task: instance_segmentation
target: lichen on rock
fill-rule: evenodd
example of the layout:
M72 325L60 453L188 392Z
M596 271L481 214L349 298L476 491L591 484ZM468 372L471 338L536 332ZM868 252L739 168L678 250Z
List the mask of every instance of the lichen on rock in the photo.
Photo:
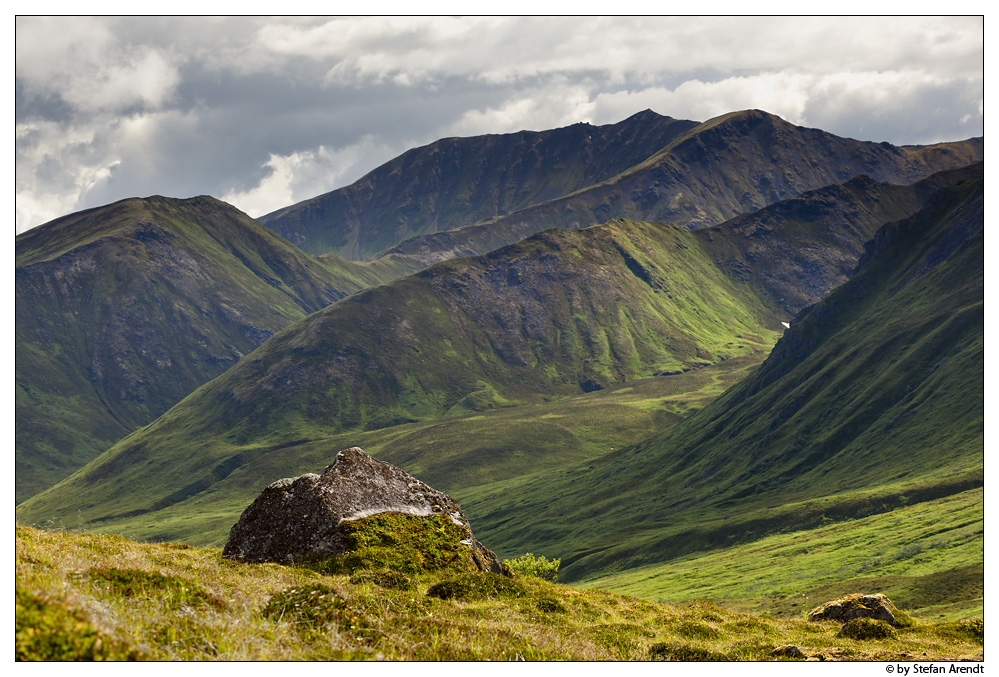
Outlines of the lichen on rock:
M391 464L376 460L356 446L339 451L334 462L319 475L312 473L273 482L248 506L232 528L222 557L247 562L275 562L287 564L324 564L337 572L366 567L386 567L415 573L454 565L458 559L472 569L510 575L497 557L474 538L468 521L456 501Z

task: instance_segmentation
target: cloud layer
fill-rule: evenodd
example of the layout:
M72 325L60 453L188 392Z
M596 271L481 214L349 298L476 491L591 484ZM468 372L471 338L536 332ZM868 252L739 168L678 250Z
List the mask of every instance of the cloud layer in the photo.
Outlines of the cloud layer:
M859 139L915 145L982 135L984 26L982 17L818 17L448 18L85 18L17 17L16 22L16 227L18 232L70 212L132 196L212 194L256 216L345 185L407 149L444 137L552 128L586 120L596 125L615 122L646 108L677 118L704 120L734 110L760 108L799 124Z

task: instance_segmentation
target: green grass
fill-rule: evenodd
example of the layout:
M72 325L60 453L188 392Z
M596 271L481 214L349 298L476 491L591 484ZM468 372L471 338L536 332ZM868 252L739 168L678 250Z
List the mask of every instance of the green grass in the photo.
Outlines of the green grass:
M939 499L982 486L984 456L981 183L969 182L942 196L932 208L905 223L884 229L871 263L823 301L800 315L761 368L703 409L655 437L580 467L480 487L455 495L480 532L502 551L529 551L562 558L562 576L571 581L753 541L769 535L812 529L828 521L840 522L888 512L903 506Z
M222 559L219 549L130 542L122 537L45 532L19 526L16 531L16 580L15 659L30 660L742 660L788 659L788 645L800 647L800 657L827 660L904 660L981 659L984 626L981 619L960 623L916 622L889 638L853 639L842 634L838 623L775 618L728 609L705 601L667 604L595 590L582 590L529 577L509 579L491 574L428 572L413 575L411 588L385 587L358 574L328 575L310 569L268 564L243 564ZM126 573L127 586L105 585L92 571ZM189 596L182 604L170 593L179 589L202 591L211 604Z
M855 520L834 522L808 530L773 535L748 543L673 559L667 564L648 566L580 581L579 585L664 601L706 598L729 607L795 617L825 601L853 591L880 591L918 618L952 621L984 613L983 489L977 489Z

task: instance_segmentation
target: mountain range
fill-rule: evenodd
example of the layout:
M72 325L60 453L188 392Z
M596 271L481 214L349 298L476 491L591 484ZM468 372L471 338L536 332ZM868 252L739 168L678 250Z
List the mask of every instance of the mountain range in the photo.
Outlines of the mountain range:
M908 148L843 139L756 111L736 112L701 124L644 112L615 125L444 140L407 152L352 185L254 220L214 198L128 200L47 223L17 239L17 521L120 533L139 538L218 545L242 508L266 483L322 465L338 448L359 445L459 498L480 539L503 556L528 550L561 556L566 580L614 582L612 576L789 533L807 543L818 527L937 507L981 491L983 459L982 139ZM974 536L950 559L932 558L931 574L977 567Z

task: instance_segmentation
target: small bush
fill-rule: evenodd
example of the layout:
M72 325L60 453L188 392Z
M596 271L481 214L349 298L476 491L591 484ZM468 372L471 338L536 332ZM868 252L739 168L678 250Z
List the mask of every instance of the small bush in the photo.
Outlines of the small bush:
M540 597L535 602L535 607L540 611L547 613L556 613L563 614L568 612L567 608L557 599L553 597Z
M856 640L879 639L893 639L897 638L897 632L890 624L885 621L879 619L865 618L854 618L844 625L841 631L842 635Z
M716 629L706 624L694 621L685 620L676 625L674 630L676 634L688 639L717 639L721 637L721 633Z
M552 582L557 582L557 574L561 559L548 560L543 556L535 556L529 552L513 560L503 560L503 562L510 570L519 575L533 577Z
M424 517L394 513L383 513L366 518L345 522L342 526L345 536L346 553L325 561L305 566L321 573L332 574L349 574L362 570L386 569L411 574L420 574L445 570L466 571L475 569L469 547L460 542L470 537L470 532L444 516L434 515Z
M668 642L654 644L648 648L648 655L651 660L691 662L698 661L729 661L730 659L726 654L713 651L698 645Z
M485 573L466 574L434 584L427 591L428 596L444 600L472 601L482 599L505 597L521 597L524 593L523 588L515 581L498 574Z

